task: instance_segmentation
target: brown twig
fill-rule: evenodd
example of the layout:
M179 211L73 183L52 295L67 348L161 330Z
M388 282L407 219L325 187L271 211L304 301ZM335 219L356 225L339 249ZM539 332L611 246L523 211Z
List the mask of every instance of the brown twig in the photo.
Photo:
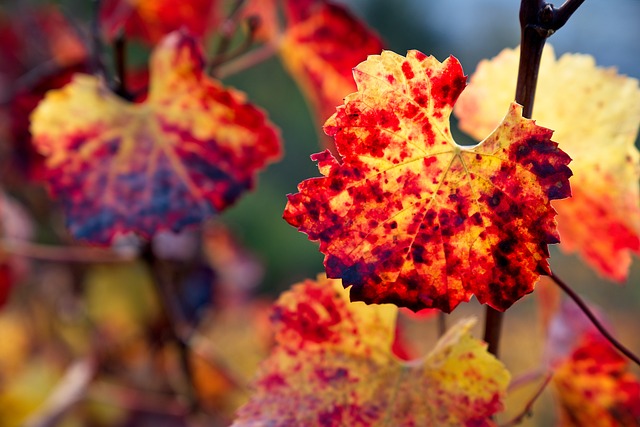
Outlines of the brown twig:
M96 75L102 77L108 82L106 68L102 56L102 49L103 47L100 29L100 16L102 4L102 0L93 0L93 15L91 25L91 39L92 43L91 56L91 67Z
M443 312L439 311L437 315L437 326L438 336L441 337L445 334L446 330L446 314Z
M542 0L521 0L519 17L521 28L521 42L518 75L515 97L515 101L523 106L523 117L528 118L532 117L534 101L542 52L547 38L564 25L584 0L567 0L558 9ZM488 344L488 350L497 357L501 332L503 314L488 306L486 310L484 339Z
M120 31L113 42L115 69L115 78L112 84L112 89L115 94L128 101L132 101L134 97L129 91L127 83L126 69L127 63L126 53L127 47L127 41L124 32Z
M560 8L556 8L552 5L542 0L522 0L520 11L521 37L520 59L515 99L519 104L523 105L523 117L532 118L533 106L541 57L546 40L566 23L570 17L585 0L567 0Z
M640 358L631 351L616 339L610 333L599 320L595 314L591 311L587 305L576 292L571 289L565 282L552 272L550 277L578 306L596 328L603 336L608 341L621 353L631 360L637 365L640 366Z
M250 68L267 60L274 56L277 49L274 45L269 43L252 50L238 57L228 61L218 67L215 74L217 78L224 78L233 75Z
M485 311L485 321L484 340L488 345L487 351L497 357L498 355L504 313L496 310L488 305Z
M36 259L45 261L62 262L89 263L114 263L129 262L135 260L138 256L137 251L116 252L115 250L90 247L70 246L58 246L44 245L21 240L5 238L0 240L0 250L4 251L13 255L28 258Z

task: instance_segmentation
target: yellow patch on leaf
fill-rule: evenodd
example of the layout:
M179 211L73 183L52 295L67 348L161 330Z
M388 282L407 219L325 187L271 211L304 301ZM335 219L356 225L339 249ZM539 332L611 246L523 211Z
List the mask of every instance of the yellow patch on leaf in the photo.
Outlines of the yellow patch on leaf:
M586 55L566 54L557 60L551 47L547 46L543 54L534 106L533 117L540 124L554 129L554 139L573 160L572 198L552 203L558 212L558 227L562 242L560 247L567 252L578 252L590 266L605 277L618 281L626 280L632 254L640 252L640 203L638 182L640 177L640 156L634 145L640 123L640 89L636 79L618 75L614 69L597 68L592 57ZM514 97L518 64L518 50L506 49L491 61L482 61L456 106L455 112L460 120L460 128L479 140L499 124L504 108Z
M471 337L469 330L474 323L472 319L462 320L440 339L432 352L422 359L406 362L400 361L391 352L398 307L390 305L368 306L362 303L350 303L346 292L339 281L319 277L317 281L307 280L283 294L276 304L272 318L276 333L277 346L261 367L254 385L255 391L248 404L240 409L234 427L265 425L274 426L395 426L493 426L490 416L502 409L502 401L510 376L502 364L486 351L486 344Z

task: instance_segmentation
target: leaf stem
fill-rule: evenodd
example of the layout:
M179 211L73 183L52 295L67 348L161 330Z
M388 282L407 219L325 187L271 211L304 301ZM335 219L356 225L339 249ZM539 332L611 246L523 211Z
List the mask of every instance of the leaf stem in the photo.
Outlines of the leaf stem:
M552 272L550 278L571 298L597 329L603 336L608 341L621 353L631 360L637 365L640 366L640 358L627 348L611 335L611 334L604 326L577 293L570 288L565 282Z
M584 0L567 0L558 9L542 0L521 0L519 17L521 28L521 39L520 56L515 101L523 106L523 118L532 118L535 95L542 52L547 38L564 25ZM501 331L503 313L497 311L487 305L486 311L484 340L488 343L488 351L497 356Z
M487 305L485 312L485 321L484 340L488 345L487 351L497 357L498 355L504 313L497 310Z
M126 71L127 59L126 55L127 41L124 33L122 30L114 40L113 43L115 67L116 75L113 84L113 90L115 94L128 101L132 101L134 98L128 89L126 75Z
M102 56L102 50L103 46L100 34L100 16L102 1L100 0L93 0L93 15L91 25L91 39L92 43L91 60L91 67L96 75L103 78L108 82L106 68Z
M225 63L218 67L216 73L216 77L221 79L238 73L244 70L252 67L271 58L276 53L276 47L269 43L252 50L245 54L231 61Z
M439 311L437 315L437 326L438 336L441 337L446 333L446 326L447 328L446 321L446 314L443 312Z

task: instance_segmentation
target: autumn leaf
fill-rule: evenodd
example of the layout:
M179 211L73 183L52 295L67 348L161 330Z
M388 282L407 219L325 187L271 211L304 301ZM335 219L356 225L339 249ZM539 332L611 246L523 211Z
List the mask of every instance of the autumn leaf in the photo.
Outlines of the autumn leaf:
M503 365L485 350L487 345L471 337L469 331L474 319L462 320L440 339L431 353L423 358L409 362L400 361L391 352L397 308L390 305L368 306L362 303L349 303L348 295L339 282L320 277L317 281L306 280L282 295L275 306L273 317L277 346L262 366L255 381L255 391L248 404L240 409L234 427L257 426L425 426L459 426L463 425L486 426L494 425L488 417L502 409L502 399L510 377Z
M640 157L634 144L640 124L640 89L636 79L618 75L615 70L596 67L593 58L587 55L567 54L556 60L553 50L549 45L544 51L539 75L533 115L537 122L555 129L554 138L573 160L572 198L552 203L558 212L558 227L562 242L560 248L569 253L577 252L588 264L604 277L618 281L626 280L633 253L640 254L640 195L638 183L640 176ZM474 137L479 138L499 123L502 105L512 99L515 88L518 64L518 50L506 49L490 61L482 61L473 76L467 91L462 95L456 107L456 113L460 119L460 127Z
M565 427L594 426L592 427L640 426L640 380L629 370L629 361L617 352L613 347L595 328L582 312L570 301L564 300L550 325L546 351L550 366L554 370L553 385L558 399L560 412L560 426ZM602 316L597 309L593 309L600 318Z
M556 368L553 381L561 408L561 426L576 427L587 425L597 427L630 426L640 426L640 380L629 371L628 361L618 354L609 343L591 336L586 336L567 361Z
M299 193L290 196L283 218L314 240L319 240L328 277L342 278L345 286L351 286L351 298L369 303L390 302L416 310L432 307L448 312L474 295L482 302L502 311L531 291L540 274L548 271L548 244L558 242L550 200L569 196L569 159L551 139L551 131L521 117L521 107L513 103L501 125L481 143L473 147L458 146L452 139L448 121L452 106L466 83L458 60L452 57L442 63L417 51L410 51L406 58L386 50L381 56L372 56L353 71L359 92L347 96L345 103L325 124L325 132L334 137L342 164L326 151L312 156L324 177L307 180L298 185Z
M332 115L336 107L341 104L344 97L356 89L353 81L352 70L357 64L366 59L368 54L379 54L383 46L378 36L344 7L329 2L317 1L288 1L288 9L289 25L280 41L279 54L286 69L291 74L303 91L313 109L319 124Z
M250 0L244 8L242 13L245 18L256 17L260 20L255 37L272 46L277 52L285 68L289 72L303 92L313 111L316 121L320 124L333 114L337 105L341 104L344 97L356 89L352 75L352 69L369 55L379 53L383 47L380 38L359 19L343 6L322 0L288 0L284 2L283 13L287 21L282 25L279 17L277 0Z
M253 186L256 172L280 156L278 133L260 110L247 102L243 93L225 87L204 75L202 55L194 40L183 33L176 32L168 36L155 50L150 63L150 92L144 103L129 103L113 94L99 78L78 73L70 84L59 90L51 91L32 114L32 131L37 149L47 157L48 181L52 193L60 199L67 215L67 224L75 237L105 244L117 233L132 232L148 237L159 229L168 228L177 231L190 224L197 223L230 205L246 190Z
M29 130L29 116L47 91L61 87L68 83L74 73L88 71L87 51L78 33L58 10L50 6L4 11L11 16L0 14L0 96L3 101L0 105L0 122L4 128L0 130L1 137L8 142L11 156L1 166L6 172L3 177L3 184L9 189L24 184L25 177L38 179L42 177L43 158L33 147Z
M218 13L219 0L189 0L177 2L170 0L107 0L102 2L100 13L100 21L108 39L114 39L121 30L127 36L141 39L150 43L156 43L169 33L173 31L184 29L197 36L202 37L215 28L220 19Z

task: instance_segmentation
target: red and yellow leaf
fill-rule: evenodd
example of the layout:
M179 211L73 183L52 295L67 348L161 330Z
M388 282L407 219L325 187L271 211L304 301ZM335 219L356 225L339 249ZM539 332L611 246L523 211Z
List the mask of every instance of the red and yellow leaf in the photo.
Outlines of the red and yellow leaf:
M382 43L376 35L346 9L342 6L323 1L316 0L303 2L288 1L288 10L289 24L280 42L279 53L285 67L301 88L314 110L319 124L332 115L336 107L341 104L344 97L356 89L353 81L352 70L357 64L366 59L368 54L378 54L382 49Z
M555 129L554 138L573 159L572 198L552 203L558 212L558 228L562 239L561 250L579 253L590 266L603 276L618 281L626 280L631 260L631 253L640 254L640 157L634 144L640 124L640 90L637 80L619 75L612 69L597 68L591 56L567 54L556 60L552 48L548 46L543 55L539 76L533 116L540 123ZM472 78L468 89L461 97L456 108L461 128L476 138L480 138L499 123L502 105L512 99L515 88L518 64L518 50L506 49L492 60L481 62Z
M342 164L327 152L314 155L323 177L304 181L298 187L299 193L290 196L283 218L314 240L319 240L328 277L343 279L344 286L351 286L351 299L374 303L390 302L416 310L432 307L448 312L474 295L482 302L502 311L531 291L540 274L548 271L548 244L558 242L550 200L569 196L569 159L551 139L551 131L521 117L521 107L513 103L501 125L481 143L473 147L458 146L452 139L449 127L449 114L466 81L458 61L453 56L442 63L417 51L410 51L406 58L386 50L381 56L372 56L353 71L359 92L347 96L345 103L325 124L325 132L334 137Z
M561 411L561 426L572 427L591 426L595 427L640 426L640 380L629 371L628 361L615 350L609 343L599 336L587 334L573 351L569 358L556 368L553 380Z
M640 427L640 380L629 370L629 361L615 350L613 346L604 338L587 317L572 301L564 300L560 304L549 325L545 356L550 369L554 371L553 382L560 412L560 426L567 427L589 426L600 427ZM612 329L597 307L591 307L592 311L608 330Z
M171 0L107 0L102 2L100 20L108 39L113 39L120 31L124 31L126 36L139 38L150 43L156 43L169 33L173 31L184 29L199 37L203 36L215 28L219 20L218 11L219 0L183 0L178 2Z
M277 345L259 371L255 384L256 389L248 404L240 409L234 427L263 425L276 426L395 426L491 426L490 416L502 409L502 401L510 376L502 364L486 351L486 344L471 337L469 330L474 321L470 319L462 320L440 339L432 352L422 359L406 362L400 361L391 352L397 308L390 305L368 306L362 303L349 303L347 293L338 282L319 277L318 282L307 280L281 296L275 307L273 316Z
M248 102L244 94L224 87L204 74L202 56L194 40L185 34L177 32L167 37L155 50L150 63L150 90L145 103L129 103L116 96L96 77L79 74L64 88L50 92L32 115L32 131L36 148L47 157L48 179L51 191L60 198L67 215L67 222L74 236L98 242L109 242L115 233L135 232L147 237L163 227L178 230L189 224L197 223L230 205L246 190L253 186L256 172L280 156L278 133L262 112Z

